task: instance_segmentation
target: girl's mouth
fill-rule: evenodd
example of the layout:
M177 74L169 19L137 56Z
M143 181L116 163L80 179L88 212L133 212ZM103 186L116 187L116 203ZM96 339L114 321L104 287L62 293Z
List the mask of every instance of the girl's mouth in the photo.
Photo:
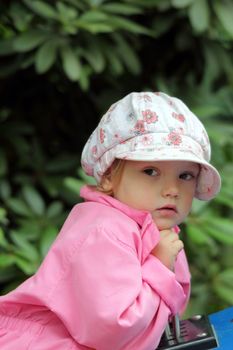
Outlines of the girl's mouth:
M169 205L164 205L164 206L159 208L156 210L160 215L168 217L171 217L177 214L177 209L175 205L173 205L167 204Z

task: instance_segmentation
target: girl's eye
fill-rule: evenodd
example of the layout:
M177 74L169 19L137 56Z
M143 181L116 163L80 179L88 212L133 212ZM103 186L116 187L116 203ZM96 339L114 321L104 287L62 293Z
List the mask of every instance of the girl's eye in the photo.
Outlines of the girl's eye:
M147 168L149 169L145 169L142 171L146 174L150 176L157 176L158 175L158 171L156 169L152 168Z
M181 179L189 181L190 180L194 179L195 178L194 174L187 172L185 172L181 174L180 177Z

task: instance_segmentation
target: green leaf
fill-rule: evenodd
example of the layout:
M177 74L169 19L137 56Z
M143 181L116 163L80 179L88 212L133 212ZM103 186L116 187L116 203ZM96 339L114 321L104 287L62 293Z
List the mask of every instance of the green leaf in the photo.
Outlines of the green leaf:
M5 254L1 253L0 256L0 268L4 268L12 265L15 263L15 256L11 254Z
M83 91L87 91L89 87L89 77L91 73L91 69L89 65L83 65L80 76L79 82L80 86Z
M38 50L35 57L35 61L36 71L40 74L44 73L49 70L54 63L56 59L57 50L58 46L58 41L54 39L48 41L41 45L41 46Z
M85 184L96 185L96 179L95 181L94 177L87 175L82 168L83 167L79 167L78 169L78 173L77 171L79 177L83 180L83 185Z
M219 63L218 51L216 51L216 47L210 44L206 43L204 48L205 62L205 67L204 74L201 85L203 90L205 91L210 88L211 88L211 86L217 78L221 73L221 69L222 69ZM206 106L207 109L208 107L213 108L213 114L217 115L221 113L222 107L218 100L216 98L211 101L207 101L203 102ZM214 107L216 110L216 112L214 112ZM211 115L210 112L209 115Z
M109 62L109 67L113 74L113 75L117 75L116 76L121 74L125 71L124 70L123 66L122 61L121 61L116 53L113 48L111 49L105 53L107 58Z
M111 24L101 23L96 22L96 23L80 21L77 24L80 29L83 29L93 34L100 33L110 33L114 31L114 29L112 25Z
M103 71L105 67L106 62L105 61L104 54L103 56L104 48L102 53L102 51L101 42L99 42L96 40L90 40L88 43L88 48L83 51L83 55L86 59L95 72L99 73Z
M30 217L32 214L31 208L28 206L26 204L21 198L9 198L7 201L7 205L14 213L19 215L22 216L26 216Z
M110 13L113 13L125 15L133 15L140 14L143 12L142 9L136 6L132 5L124 4L113 2L112 3L108 3L101 6L101 10L103 10Z
M30 1L32 0L23 0L24 3L34 12L40 16L45 18L52 19L56 19L57 17L57 12L53 9L55 8L49 5L49 4L42 1L36 0Z
M88 0L88 2L91 6L92 7L97 7L101 5L104 1L107 1L105 0Z
M58 232L56 228L54 227L47 227L44 231L42 237L40 241L40 251L42 255L42 257L45 257L50 247L54 241L57 236Z
M16 254L27 259L32 262L38 261L39 259L38 251L36 250L35 246L30 243L18 232L12 230L10 235L12 240L16 245L15 252Z
M116 47L118 54L122 59L122 60L130 72L134 74L139 74L141 71L141 65L138 57L134 50L131 47L123 37L123 36L116 35L115 38L115 39L117 43L117 47Z
M57 3L56 1L56 6L60 15L60 20L64 22L71 21L75 19L78 15L78 10L73 7L68 6L63 3L64 2L59 1Z
M9 244L5 237L4 232L0 226L0 247L5 248L6 248L10 245ZM1 257L1 253L0 255Z
M78 195L79 195L80 190L81 188L84 184L84 182L80 180L74 178L68 177L67 176L64 180L64 184L66 188L67 188L71 191Z
M231 197L229 192L228 190L225 194L223 191L221 191L216 198L215 201L223 204L233 209L233 200L232 195Z
M15 262L18 267L27 275L30 276L34 274L37 270L38 266L38 263L33 263L24 258L20 256L15 256Z
M9 182L7 180L3 179L2 181L1 179L0 186L0 196L4 201L5 199L5 201L9 199L11 195L11 188Z
M215 218L216 217L211 217L209 218L205 218L206 227L205 228L208 233L217 240L225 244L228 244L233 245L233 225L232 220L219 217Z
M63 67L64 71L69 79L72 81L76 81L79 80L81 72L82 67L78 57L77 56L68 44L59 49L61 54Z
M70 4L75 8L82 11L86 11L87 5L86 1L80 0L66 0L66 2Z
M182 8L186 7L190 5L197 0L171 0L171 3L174 7L178 8Z
M225 301L226 302L230 304L228 305L232 305L233 303L233 299L232 286L231 288L223 286L217 285L219 286L215 286L215 288L214 288L219 297Z
M199 33L204 31L208 28L209 24L209 17L210 17L208 4L206 0L195 0L190 7L188 11L191 24L195 31Z
M24 186L22 190L23 196L26 202L33 212L38 215L43 215L45 211L45 204L42 197L36 189L28 185L26 186Z
M102 12L96 10L93 10L85 12L82 16L78 17L80 18L76 21L77 28L83 29L95 34L96 33L106 33L111 32L115 29L114 28L112 24L109 20L109 16L108 16Z
M189 225L187 225L186 230L188 235L193 242L199 245L204 245L209 244L211 240L210 239L206 233L203 229L197 226Z
M201 201L195 198L194 199L192 205L192 207L191 214L195 215L199 215L203 213L207 208L209 204L207 201Z
M47 210L47 215L46 213L47 218L52 219L50 218L54 218L62 213L63 209L63 204L59 201L56 201L52 202L49 206Z
M111 23L116 29L120 29L125 30L131 32L135 34L143 34L150 35L152 36L153 34L151 30L137 23L125 18L118 16L110 16L109 19L109 23Z
M100 22L100 23L104 21L108 20L108 15L102 12L95 10L89 10L91 11L86 11L84 14L79 17L79 21L86 22Z
M44 222L46 219L46 218L42 220L38 220L38 218L20 218L18 221L20 227L17 230L17 234L24 239L28 241L33 241L37 240L43 230L44 226Z
M232 1L227 0L223 1L218 1L218 0L213 3L216 15L219 19L222 25L229 34L233 37L233 22L232 18L233 10L233 5Z
M14 25L14 26L19 32L23 32L27 30L28 30L30 23L33 18L34 14L26 10L24 6L22 6L22 4L18 2L11 2L9 13L11 18L12 18Z
M214 283L214 289L220 297L226 301L228 303L233 304L233 292L232 294L233 288L233 268L231 268L224 271L217 276Z
M23 33L14 39L13 46L14 50L18 52L26 52L31 50L35 48L41 44L43 42L48 39L48 33L46 33L43 31L35 30L31 30L31 31Z

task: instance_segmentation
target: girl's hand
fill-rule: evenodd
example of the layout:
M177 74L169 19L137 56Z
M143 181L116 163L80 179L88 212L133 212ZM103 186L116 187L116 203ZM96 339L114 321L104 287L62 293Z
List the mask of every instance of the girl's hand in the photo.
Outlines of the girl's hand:
M171 229L168 229L160 231L160 240L156 247L152 250L151 254L155 256L157 258L168 268L173 271L174 270L174 266L178 253L184 248L184 244L183 243L179 238L178 234L174 233Z

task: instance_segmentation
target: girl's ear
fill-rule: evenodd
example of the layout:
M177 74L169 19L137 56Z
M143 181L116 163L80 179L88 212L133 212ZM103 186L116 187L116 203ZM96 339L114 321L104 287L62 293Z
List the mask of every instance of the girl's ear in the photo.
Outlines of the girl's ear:
M105 176L102 178L101 185L104 190L104 191L108 192L112 191L113 187L113 186L110 176Z

